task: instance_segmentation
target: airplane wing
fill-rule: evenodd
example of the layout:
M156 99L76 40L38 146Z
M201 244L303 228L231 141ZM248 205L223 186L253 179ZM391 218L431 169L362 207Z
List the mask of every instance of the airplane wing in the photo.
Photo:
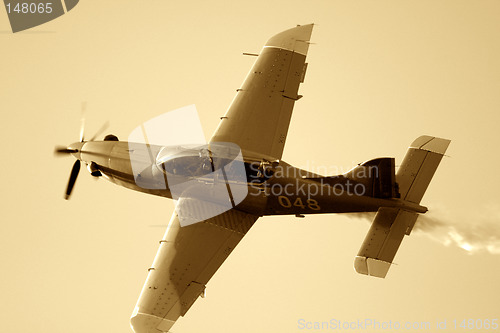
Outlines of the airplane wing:
M206 284L258 218L258 216L241 212L233 209L217 216L192 225L181 227L176 213L174 213L169 223L164 237L160 242L160 246L131 318L131 326L136 333L168 332L179 317L184 315L199 296L203 295Z
M212 137L211 142L231 142L237 144L241 149L244 157L265 157L270 160L281 159L294 104L302 96L298 95L299 84L303 81L307 65L305 61L312 32L313 24L294 27L272 37L268 40L231 104Z
M206 284L259 217L233 209L209 219L191 225L180 227L179 217L174 213L159 249L131 318L131 326L136 333L167 332L179 317L184 315L199 296L203 294ZM212 138L210 142L229 142L237 144L245 157L267 158L271 160L281 159L294 102L302 96L297 95L299 84L303 81L306 66L305 61L313 24L290 29L274 36L267 42Z

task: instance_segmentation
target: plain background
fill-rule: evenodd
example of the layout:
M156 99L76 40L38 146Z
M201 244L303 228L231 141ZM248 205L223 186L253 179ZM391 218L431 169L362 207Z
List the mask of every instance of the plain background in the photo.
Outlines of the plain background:
M394 156L400 163L410 142L423 133L453 140L423 200L430 210L419 226L427 228L406 237L385 280L357 275L352 263L369 226L366 220L338 215L261 218L207 286L207 298L198 300L172 332L302 332L297 321L365 320L432 323L447 320L447 331L452 331L452 320L499 318L498 282L500 278L499 130L500 84L500 1L490 1L244 1L194 1L124 0L120 1L82 1L66 15L29 31L12 34L4 9L0 10L0 35L1 185L0 280L0 330L4 332L130 332L129 319L173 208L173 202L124 189L102 180L94 181L83 167L70 202L63 201L63 194L74 158L53 158L54 145L66 145L78 140L81 102L87 102L86 131L88 138L108 119L112 124L106 132L125 139L138 124L170 110L195 103L207 138L211 135L255 59L241 52L258 53L268 37L299 24L316 23L308 56L309 70L299 92L305 97L296 103L283 158L290 164L316 171L342 172L365 160L381 156Z

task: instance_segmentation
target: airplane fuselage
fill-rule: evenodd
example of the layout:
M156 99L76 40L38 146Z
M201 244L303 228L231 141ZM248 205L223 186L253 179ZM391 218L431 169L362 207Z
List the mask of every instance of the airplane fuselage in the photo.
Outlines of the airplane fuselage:
M366 188L360 184L349 180L333 183L329 180L333 177L322 177L292 166L283 161L268 161L264 159L248 158L243 157L247 175L245 184L238 184L247 187L248 192L245 198L234 207L238 210L260 216L267 215L284 215L291 214L300 216L304 214L359 212L375 212L381 207L395 207L404 208L423 213L427 210L425 207L395 198L377 198L366 192ZM106 179L116 184L133 190L164 197L177 199L172 193L169 187L165 168L159 168L157 164L158 155L166 147L119 141L94 141L90 142L76 143L71 146L79 151L73 155L94 169L98 169ZM195 158L190 160L191 166L204 163L202 159ZM173 151L179 151L183 148L169 147Z

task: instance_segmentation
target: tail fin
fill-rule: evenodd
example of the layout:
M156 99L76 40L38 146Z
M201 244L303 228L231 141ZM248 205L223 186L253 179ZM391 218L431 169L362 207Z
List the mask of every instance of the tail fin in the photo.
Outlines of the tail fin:
M414 141L410 146L404 159L396 175L396 180L399 185L399 191L402 199L408 201L419 204L437 168L451 141L450 140L427 136L421 136Z
M397 208L380 207L378 211L354 262L355 270L359 273L384 278L386 275L405 234L409 235L418 217L418 213ZM396 175L396 181L398 182L401 199L419 204L451 140L427 136L421 136L412 143Z

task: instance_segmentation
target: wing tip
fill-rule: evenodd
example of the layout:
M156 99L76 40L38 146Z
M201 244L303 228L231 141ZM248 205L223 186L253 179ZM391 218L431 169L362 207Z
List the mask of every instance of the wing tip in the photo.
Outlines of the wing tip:
M444 155L448 147L452 140L435 137L433 136L423 135L414 140L410 146L410 148L414 148L422 150L430 151L436 153Z
M136 307L130 319L130 325L134 333L151 333L168 332L171 327L175 324L175 321L170 320L163 318L150 314L141 313L137 307Z
M309 43L314 25L314 23L304 25L298 25L295 27L281 32L271 37L267 42L264 47L274 47L283 49L306 55L308 51Z
M362 256L356 256L354 262L354 267L357 273L372 276L381 278L385 278L390 267L391 263L386 261L378 260L373 258L369 258Z

